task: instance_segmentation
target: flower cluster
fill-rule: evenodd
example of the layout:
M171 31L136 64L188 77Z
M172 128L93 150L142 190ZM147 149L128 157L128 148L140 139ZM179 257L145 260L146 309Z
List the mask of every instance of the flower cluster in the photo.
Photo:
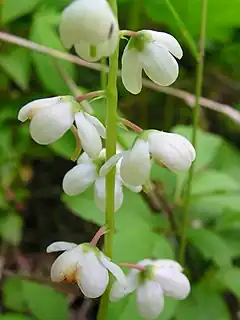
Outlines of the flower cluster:
M62 186L64 192L72 197L83 192L92 185L94 186L94 199L97 207L104 212L106 208L106 193L105 184L106 176L111 169L115 168L114 209L115 213L123 203L123 186L134 192L140 192L150 179L151 166L153 161L163 165L174 172L188 170L195 158L195 150L191 143L184 137L177 134L154 130L138 130L138 136L129 150L118 150L116 154L107 159L102 139L106 139L106 128L97 118L87 112L81 103L87 97L83 95L77 98L69 96L61 96L37 100L31 102L21 108L18 115L18 119L23 122L30 119L30 134L37 143L44 145L53 143L59 139L70 129L74 133L77 143L76 165L64 175ZM178 63L175 58L180 59L183 55L181 47L174 37L166 33L149 30L133 31L120 31L117 20L106 0L74 0L63 12L60 27L60 37L65 47L69 49L73 46L80 57L88 61L96 61L104 57L109 57L117 48L122 36L131 36L123 52L121 77L125 88L133 94L138 94L142 87L142 74L143 70L150 79L157 84L167 86L173 83L177 78L179 71ZM109 271L115 279L110 292L110 298L113 302L136 290L138 312L143 318L154 319L160 314L164 307L164 296L170 296L176 299L185 299L190 291L190 284L181 267L177 262L170 260L144 260L135 265L127 265L133 268L126 277L118 265L114 264L107 256L96 247L98 238L104 233L100 230L91 242L78 245L66 242L55 242L47 248L47 252L64 251L52 265L51 274L52 280L58 282L65 280L76 282L85 296L89 298L97 298L105 292L109 282ZM96 92L92 92L88 97L93 97Z

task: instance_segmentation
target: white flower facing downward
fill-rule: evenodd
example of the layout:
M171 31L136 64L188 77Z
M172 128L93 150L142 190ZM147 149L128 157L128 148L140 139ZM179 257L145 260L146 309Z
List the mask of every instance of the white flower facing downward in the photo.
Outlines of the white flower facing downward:
M18 118L21 122L25 122L27 119L31 119L30 126L30 133L32 137L37 143L45 145L48 144L53 143L64 135L66 131L68 131L72 125L74 121L73 110L76 103L72 97L64 96L66 97L56 97L43 99L39 99L31 102L27 104L21 108L18 114Z
M105 177L100 177L98 173L99 169L105 160L105 149L103 149L98 158L93 160L88 157L86 153L83 153L78 160L77 165L67 172L63 180L63 189L66 194L73 196L79 194L83 192L93 184L94 184L94 197L96 205L102 212L105 212L106 200ZM123 200L123 195L122 182L118 176L116 176L115 183L115 211L119 210L122 204Z
M182 268L176 261L164 259L155 261L153 260L147 259L138 263L139 266L146 267L144 271L134 269L130 271L127 277L127 285L123 285L117 280L113 285L110 294L111 301L116 301L136 290L137 302L137 308L140 315L146 319L153 319L157 318L164 308L164 295L172 297L179 300L185 299L190 292L190 284L188 279L182 272Z
M38 143L44 145L50 144L61 138L72 126L75 121L78 130L78 134L83 148L92 159L97 158L102 148L102 144L101 137L106 138L106 129L97 118L83 111L79 111L81 108L80 104L71 96L65 96L63 97L56 97L36 100L29 103L22 107L19 112L18 117L20 121L24 122L28 119L30 119L30 133L33 139Z
M191 143L186 138L181 135L154 130L150 130L142 133L136 141L131 149L117 154L108 160L102 167L99 172L100 176L105 176L109 170L119 162L121 180L127 185L135 187L145 185L148 181L150 177L151 165L151 157L159 163L159 161L172 171L177 172L188 170L194 160L196 155L195 150Z
M96 61L103 57L111 55L115 50L119 40L119 30L118 23L107 1L105 0L74 0L63 12L60 27L60 37L65 47L69 49L74 45L79 56L88 61Z
M128 91L134 94L138 94L142 88L142 68L148 77L155 83L163 86L167 86L173 83L177 79L179 71L178 63L174 57L181 59L183 54L182 50L177 40L169 34L150 30L144 30L137 32L137 35L132 37L125 48L122 58L122 80L125 87Z
M110 259L106 256L97 248L89 243L85 243L78 245L72 243L60 241L61 242L55 242L48 246L47 251L49 253L51 252L64 251L54 262L51 268L51 279L55 282L60 282L66 280L70 282L76 282L85 296L89 298L96 298L102 295L106 290L109 280L109 270L119 283L126 284L125 276L120 267L110 261Z

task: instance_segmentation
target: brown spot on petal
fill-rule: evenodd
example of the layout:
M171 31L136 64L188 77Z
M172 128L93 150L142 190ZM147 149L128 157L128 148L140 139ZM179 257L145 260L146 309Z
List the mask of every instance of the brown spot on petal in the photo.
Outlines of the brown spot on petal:
M65 275L64 281L66 281L72 283L76 282L76 275L77 269L75 269L71 274Z
M108 35L108 39L110 39L113 33L114 28L114 24L112 23L110 27Z

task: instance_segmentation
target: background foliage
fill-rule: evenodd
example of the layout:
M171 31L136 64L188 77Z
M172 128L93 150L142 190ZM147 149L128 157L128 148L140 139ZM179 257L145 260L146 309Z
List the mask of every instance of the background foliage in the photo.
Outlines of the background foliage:
M89 241L99 225L103 224L104 218L92 201L92 189L80 196L72 197L61 194L61 179L72 164L69 159L74 149L74 138L68 133L59 141L48 148L37 145L30 138L27 124L22 125L17 120L17 113L22 105L36 98L72 93L60 71L75 81L83 91L100 88L99 73L28 50L5 42L0 42L0 89L1 97L0 120L0 224L1 246L0 252L1 308L0 320L51 320L82 319L83 307L88 307L88 319L95 319L98 301L87 303L83 301L77 288L63 285L55 286L49 281L49 269L53 258L42 253L48 244L56 240ZM221 320L237 319L238 301L240 294L240 160L239 127L224 116L212 111L201 109L197 155L190 207L191 221L187 235L188 239L186 272L190 278L193 286L191 296L181 303L171 300L166 300L166 307L159 319L196 320L214 319ZM117 262L135 262L145 257L176 259L177 242L172 233L167 217L170 210L181 224L186 174L176 175L154 164L152 172L152 179L156 186L156 194L138 195L125 191L124 205L116 216L117 227L114 245L114 257ZM204 96L229 105L239 109L240 67L239 61L240 37L240 2L236 0L209 0L207 28L207 42L203 90ZM69 0L1 0L0 5L0 21L2 30L64 52L58 34L58 27L61 10L68 4ZM144 127L177 132L191 139L191 110L178 98L144 89L139 96L127 94L119 80L119 107L124 116ZM194 93L195 77L195 62L175 21L164 0L119 0L119 16L122 29L132 28L136 30L150 28L169 32L178 38L184 50L184 57L181 62L180 76L174 86ZM183 1L171 0L173 4L196 43L199 35L200 13L200 0ZM111 305L108 319L125 320L139 320L135 306L135 297L132 296ZM125 146L130 146L135 135L119 127L119 141ZM93 102L93 110L104 121L105 107L103 99Z

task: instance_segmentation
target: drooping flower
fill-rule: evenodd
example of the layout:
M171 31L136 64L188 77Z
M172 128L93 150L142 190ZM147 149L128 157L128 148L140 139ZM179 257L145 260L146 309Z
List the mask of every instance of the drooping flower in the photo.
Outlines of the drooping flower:
M144 70L147 76L155 83L163 86L167 86L173 83L177 79L179 71L178 63L174 57L181 59L183 54L182 50L177 40L169 34L150 30L142 30L130 39L124 51L122 58L122 80L125 87L128 91L134 94L138 94L142 88L142 70Z
M173 133L167 133L162 131L152 130L144 131L135 142L132 149L117 154L108 160L102 167L99 172L100 176L106 175L108 171L120 161L120 176L124 183L133 186L145 185L148 181L150 177L151 165L151 157L158 162L163 163L166 167L175 172L188 170L194 160L196 155L195 150L191 143L183 136Z
M55 97L43 99L39 99L31 102L22 107L19 112L18 116L18 120L24 123L27 119L31 119L30 126L30 133L32 137L37 143L45 145L53 143L64 135L66 131L68 131L73 124L74 120L74 116L73 111L76 103L72 97L66 96L64 97Z
M109 280L109 270L117 280L124 285L126 281L123 273L120 267L110 261L110 259L106 256L97 248L89 243L85 243L78 245L72 243L60 241L61 242L55 242L48 246L47 251L49 253L51 252L64 251L54 262L51 268L51 279L55 282L60 282L66 280L70 282L76 282L85 296L89 298L96 298L102 295L106 290Z
M111 301L116 301L136 290L137 302L137 308L140 315L146 319L153 319L157 318L164 308L164 295L180 300L182 300L186 298L190 292L190 283L186 276L182 273L183 269L176 261L164 259L162 260L155 260L146 259L136 264L144 268L142 271L136 269L132 269L127 276L127 285L123 285L117 281L113 284L110 294Z
M110 56L115 50L119 40L119 30L118 23L107 1L105 0L76 0L68 6L63 12L60 24L60 37L65 47L69 49L74 45L79 56L88 61L98 61L101 57Z
M36 100L29 103L22 107L19 112L18 117L20 121L24 122L28 119L30 119L30 133L33 139L38 143L44 145L50 144L61 138L72 126L75 120L77 126L78 132L82 147L91 158L97 158L102 148L102 144L101 137L105 139L106 133L105 128L98 119L83 111L79 111L81 107L77 101L72 96L64 96L62 97L55 97Z

